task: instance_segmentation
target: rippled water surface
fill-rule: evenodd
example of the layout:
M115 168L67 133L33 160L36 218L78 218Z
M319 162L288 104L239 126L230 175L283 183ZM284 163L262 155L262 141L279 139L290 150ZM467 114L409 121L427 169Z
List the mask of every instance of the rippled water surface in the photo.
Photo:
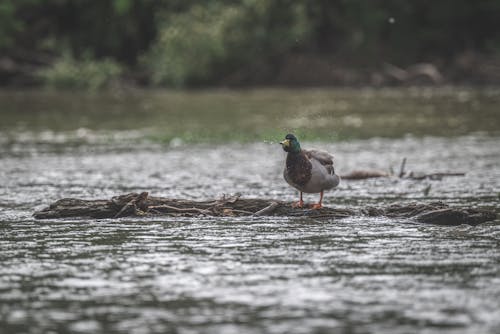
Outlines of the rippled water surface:
M453 333L497 333L500 325L500 221L475 226L442 227L388 219L364 217L327 221L275 218L174 219L166 218L99 220L77 219L37 221L31 217L33 212L62 197L105 198L130 191L149 191L152 195L196 199L214 198L226 194L294 200L297 194L283 182L281 172L285 156L278 144L263 141L213 144L184 144L183 138L167 142L151 140L144 130L114 130L101 135L93 130L25 130L0 135L0 333L263 333L329 333L333 332L378 333L446 332ZM360 208L365 205L386 205L394 202L443 200L451 204L500 210L500 137L494 134L474 132L456 137L406 136L390 139L376 138L341 141L326 140L302 143L306 147L320 147L335 153L339 174L359 168L374 168L398 171L403 156L408 158L407 169L424 172L465 171L466 177L451 177L438 181L415 181L392 178L342 182L337 190L326 193L325 205ZM306 195L309 202L317 200L316 195Z

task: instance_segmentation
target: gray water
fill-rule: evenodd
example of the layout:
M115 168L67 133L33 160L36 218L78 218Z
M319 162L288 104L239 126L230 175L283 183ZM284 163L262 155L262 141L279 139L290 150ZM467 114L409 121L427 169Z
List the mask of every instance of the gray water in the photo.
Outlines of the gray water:
M500 333L500 221L475 226L442 227L384 218L361 217L324 221L278 218L203 218L195 219L163 218L98 220L76 219L37 221L31 217L33 212L62 197L105 198L126 192L147 191L156 196L203 199L238 193L245 197L260 197L293 200L298 196L282 179L281 172L285 156L277 143L182 144L181 140L166 144L138 140L128 132L118 132L111 143L83 132L79 144L69 145L65 135L20 133L16 139L1 137L0 164L0 333L330 333L335 332L370 333ZM413 181L394 178L342 182L338 189L326 194L325 205L360 208L365 205L384 205L396 202L443 200L450 204L493 209L499 212L500 172L500 137L475 133L455 138L406 136L402 138L303 143L305 147L315 146L334 152L340 174L359 168L398 169L402 158L408 157L407 169L424 172L461 171L467 173L465 177L451 177L438 181ZM317 201L317 195L307 195L306 202Z

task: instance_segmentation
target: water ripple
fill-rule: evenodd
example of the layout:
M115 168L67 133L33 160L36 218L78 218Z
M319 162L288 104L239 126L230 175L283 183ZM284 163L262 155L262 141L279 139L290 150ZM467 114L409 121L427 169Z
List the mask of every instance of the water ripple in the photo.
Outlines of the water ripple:
M154 195L203 199L239 192L249 197L275 197L290 200L296 195L281 179L283 156L275 147L262 144L235 145L210 148L194 146L181 150L156 148L149 151L85 155L73 153L2 157L0 200L0 331L38 333L44 332L75 333L245 333L376 332L393 333L422 331L429 332L494 332L499 328L500 288L500 229L497 222L476 226L440 227L388 219L360 217L322 222L287 218L181 219L177 218L119 219L90 220L74 219L35 221L30 216L33 210L63 196L109 197L125 191L153 190ZM356 207L414 199L425 201L448 199L469 205L498 207L496 195L499 189L498 139L462 137L454 140L436 138L362 141L324 146L335 151L342 170L367 167L388 168L410 152L409 161L415 170L432 171L458 168L468 172L467 178L449 178L442 181L402 181L393 179L343 182L338 190L327 195L327 205ZM431 198L423 194L422 189L431 183ZM444 156L444 160L436 159L437 150ZM248 155L249 146L255 155Z

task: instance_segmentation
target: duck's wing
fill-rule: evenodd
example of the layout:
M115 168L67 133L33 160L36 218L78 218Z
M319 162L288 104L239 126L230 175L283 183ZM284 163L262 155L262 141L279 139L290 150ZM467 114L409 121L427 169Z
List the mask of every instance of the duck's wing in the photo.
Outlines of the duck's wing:
M320 164L324 166L330 174L334 174L334 156L329 153L324 151L311 149L313 150L303 150L306 155L309 159L313 159L317 160Z

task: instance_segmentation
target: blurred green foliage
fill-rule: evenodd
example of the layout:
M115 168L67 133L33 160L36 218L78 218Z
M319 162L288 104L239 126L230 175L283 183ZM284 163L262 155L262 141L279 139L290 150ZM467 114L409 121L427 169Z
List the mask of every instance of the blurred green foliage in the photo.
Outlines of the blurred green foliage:
M224 2L207 2L207 4L195 4L182 13L167 13L159 19L159 33L156 41L143 59L143 64L151 70L153 83L178 86L189 84L206 84L230 74L241 66L257 61L269 61L291 49L297 41L303 39L307 31L304 12L304 5L285 0L270 1L266 0L247 0L234 4L224 4Z
M15 18L15 2L12 0L5 0L0 3L0 48L5 48L11 46L13 42L13 35L21 29L21 22Z
M343 65L359 67L375 67L387 62L403 66L425 61L443 64L450 62L459 54L470 50L483 53L498 53L500 49L500 0L427 0L411 1L389 0L204 0L0 0L0 55L8 57L16 63L52 67L42 71L42 78L51 85L64 86L66 82L73 82L73 86L97 87L82 76L70 76L63 80L62 72L81 63L87 66L94 60L97 67L110 69L105 76L125 75L143 83L174 86L224 84L226 80L244 82L253 76L271 76L288 55L299 54L312 55L334 60ZM0 65L0 83L8 82L1 77L13 68L5 69ZM110 81L99 78L97 86ZM88 83L84 84L75 83L80 77ZM118 65L110 66L110 60Z
M93 91L109 86L122 72L122 67L118 64L110 59L96 60L84 58L77 61L70 54L65 54L54 62L50 67L42 68L38 73L40 77L49 87L58 88L83 89Z

